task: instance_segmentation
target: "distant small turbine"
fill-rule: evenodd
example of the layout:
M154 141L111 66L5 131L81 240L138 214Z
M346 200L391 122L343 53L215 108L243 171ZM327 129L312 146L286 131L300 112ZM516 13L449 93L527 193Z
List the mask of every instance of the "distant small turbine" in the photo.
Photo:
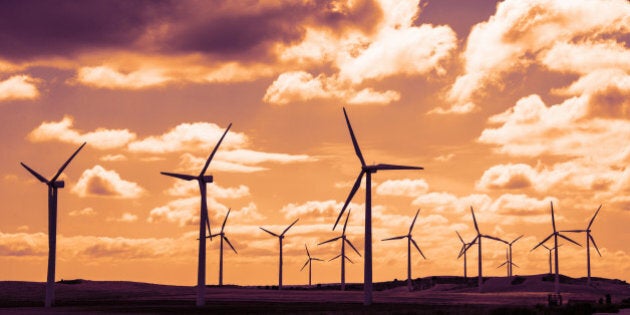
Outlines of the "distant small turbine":
M507 277L511 277L512 275L512 265L519 267L519 266L513 263L510 258L509 251L510 250L506 249L506 261L497 267L497 269L502 267L502 266L506 265Z
M372 227L371 223L372 219L371 178L372 174L378 171L391 170L422 170L422 167L385 164L366 165L353 131L347 114L344 107L344 114L347 125L356 154L360 161L361 165L361 170L333 227L334 230L350 202L357 191L360 187L363 176L366 175L365 219L364 252L365 256L364 263L364 305L372 305Z
M482 292L483 281L482 268L482 238L485 238L494 240L508 244L507 242L499 238L488 235L481 234L479 230L472 206L470 207L473 219L474 225L477 235L471 244L477 241L478 247L478 284L479 292Z
M341 264L341 291L345 290L345 259L352 263L353 263L351 259L346 256L345 251L345 246L346 242L360 257L361 255L354 245L350 241L347 237L345 233L348 220L351 210L349 208L344 224L341 236L336 237L320 243L317 245L321 245L341 239L341 253L328 261L331 261L335 259L340 258Z
M558 249L558 237L561 237L572 243L573 243L581 247L581 245L573 240L561 234L556 229L554 213L553 207L553 203L551 201L550 203L553 232L542 241L534 247L531 251L535 250L538 247L544 244L548 240L552 237L554 238L555 258L555 277L554 286L555 294L560 294L559 276L559 272Z
M199 231L198 270L197 291L196 306L203 306L205 303L204 295L205 291L206 257L206 227L209 234L211 233L210 224L207 207L206 196L206 184L213 182L213 175L205 175L211 161L224 138L231 127L232 124L230 123L211 153L206 162L201 172L197 176L192 175L164 172L160 174L188 181L194 180L198 181L201 197Z
M513 263L512 249L512 245L515 243L525 235L521 235L515 239L507 244L509 248L509 261L510 263L508 264L509 268L508 276L512 278L513 274L512 266L517 265Z
M308 264L309 270L309 288L312 284L312 261L322 261L324 260L314 257L311 256L307 246L305 243L305 247L308 258L307 260L300 270L301 272Z
M283 261L283 250L282 252L283 246L283 241L285 233L300 219L298 218L292 223L279 235L268 230L262 227L259 228L273 236L278 237L279 241L279 280L278 289L280 290L282 289Z
M400 239L407 238L408 247L407 260L407 286L409 291L413 291L412 279L411 260L411 244L415 245L414 246L424 259L426 259L425 255L424 255L414 239L413 239L411 234L415 223L419 213L421 209L418 209L416 214L411 224L407 235L398 236L384 239L381 241L395 240Z
M221 240L220 243L220 249L219 272L219 286L223 286L223 245L224 241L228 244L231 249L237 254L239 254L237 252L225 234L224 231L225 226L231 210L229 208L222 225L219 233L212 234L208 237L210 238L219 236Z
M47 279L45 301L45 307L51 307L54 305L55 295L54 289L55 277L56 251L57 217L57 202L58 194L57 190L65 187L65 181L57 181L60 175L73 159L86 144L85 141L58 170L56 174L49 180L44 177L29 167L24 163L20 163L23 167L41 182L46 184L48 188L48 241L49 247L48 260Z
M590 252L590 242L592 242L596 250L600 257L602 256L591 233L591 227L596 217L602 206L601 204L590 221L586 229L582 230L565 230L560 232L582 233L586 233L586 239L587 261L587 285L591 285L591 275Z
M459 253L457 257L459 259L463 254L464 258L464 279L467 279L467 254L466 256L467 251L471 246L475 244L475 240L469 243L466 243L458 232L456 231L458 237L462 244L462 246Z
M553 272L552 269L552 252L557 248L550 248L543 244L542 247L543 247L548 250L548 258L549 268L549 272L550 276ZM561 244L557 246L559 247L563 245Z

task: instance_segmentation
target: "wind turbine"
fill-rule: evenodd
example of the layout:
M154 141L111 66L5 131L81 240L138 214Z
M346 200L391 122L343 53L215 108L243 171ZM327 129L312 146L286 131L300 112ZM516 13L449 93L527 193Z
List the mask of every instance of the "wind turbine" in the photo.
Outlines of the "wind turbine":
M469 243L466 243L458 232L456 230L458 237L462 244L462 248L461 248L457 258L459 259L463 254L464 258L464 278L466 281L467 277L467 256L466 254L468 249L474 244L475 244L475 240Z
M364 251L365 255L364 264L364 305L368 305L372 304L372 252L371 203L371 176L378 171L383 170L422 170L422 167L385 164L366 165L350 123L348 116L344 107L343 111L347 125L356 154L361 163L361 170L357 178L333 227L334 230L348 205L359 188L364 175L366 176L365 227L365 246Z
M346 236L345 231L346 233L346 228L351 210L349 208L343 228L341 236L336 237L318 244L321 245L341 239L341 254L336 256L328 261L331 261L335 259L340 258L341 262L341 291L345 290L345 259L353 263L345 254L345 246L346 242L360 257L361 255L359 252Z
M311 286L312 274L312 261L323 261L322 259L311 257L310 253L306 244L305 243L305 247L308 258L307 260L300 270L301 272L308 264L309 268L309 287Z
M279 280L278 289L281 290L282 288L282 279L283 271L282 273L283 260L283 256L282 247L284 236L289 229L300 219L298 218L292 223L279 235L268 230L262 227L259 228L273 236L278 237L279 241Z
M230 123L211 153L206 162L201 172L197 176L192 175L164 172L160 174L188 181L194 180L198 181L201 196L200 213L199 239L198 262L198 270L197 291L196 306L202 306L205 304L204 294L205 290L206 256L206 227L209 234L211 233L210 224L207 207L206 196L206 184L213 182L213 175L204 175L211 161L224 138L231 127L232 124Z
M513 265L517 267L519 266L515 264L511 261L510 253L509 255L509 251L506 247L506 261L497 267L497 269L505 265L506 265L507 272L507 276L510 277L511 277L512 273L512 265Z
M400 239L407 238L407 247L408 251L407 256L407 271L408 275L407 280L407 286L409 291L412 291L413 289L411 277L411 245L412 243L425 260L426 259L425 255L424 255L419 247L413 238L411 234L415 223L419 213L420 209L419 208L411 224L407 235L398 236L384 239L381 241L395 240Z
M507 242L499 238L488 235L481 234L479 230L475 215L472 206L470 207L473 219L474 225L477 235L471 243L471 247L477 240L478 248L478 284L479 292L482 292L483 279L482 272L482 238L492 239L507 244Z
M543 247L548 250L548 254L549 268L549 274L551 275L553 271L552 270L552 251L556 249L556 247L552 248L547 247L546 245L542 244L542 248ZM561 244L557 246L559 247L563 245Z
M44 177L28 166L24 163L20 162L22 166L41 182L46 184L48 187L48 236L49 249L48 260L47 279L45 302L45 307L49 307L53 306L55 298L54 288L55 278L56 246L57 212L57 208L58 188L64 188L66 182L57 180L61 174L73 159L86 144L85 141L66 161L58 170L56 174L49 180Z
M538 247L544 244L548 240L552 237L554 238L555 268L555 277L554 286L555 294L560 294L559 281L559 272L558 249L558 237L561 237L579 246L581 246L580 244L565 236L561 234L556 229L554 212L553 207L553 202L551 201L550 203L553 232L542 241L534 247L531 251L535 250Z
M515 239L507 244L509 248L509 252L508 277L509 277L513 276L512 267L512 266L517 265L513 263L512 252L512 245L515 243L525 235L521 235Z
M212 234L208 237L210 238L219 236L221 240L220 243L220 249L219 272L219 286L223 286L223 246L224 240L235 253L238 254L237 252L227 237L224 232L224 228L225 226L231 210L232 209L228 209L228 211L221 227L221 229L219 233Z
M602 206L601 204L590 221L586 229L582 230L565 230L560 232L582 233L586 233L586 239L587 261L587 285L591 285L591 280L590 247L590 243L592 240L593 245L601 258L601 254L598 248L594 239L591 234L591 227L596 217Z

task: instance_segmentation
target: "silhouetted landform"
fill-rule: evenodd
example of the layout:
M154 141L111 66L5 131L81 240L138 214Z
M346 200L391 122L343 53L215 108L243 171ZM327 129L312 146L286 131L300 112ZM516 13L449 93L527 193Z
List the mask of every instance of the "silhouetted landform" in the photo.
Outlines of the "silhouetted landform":
M285 285L282 291L278 291L276 286L207 286L204 293L206 305L202 307L195 307L196 287L163 285L122 281L63 280L56 283L56 307L52 309L42 309L46 284L34 282L0 281L0 313L41 314L53 312L66 313L92 313L159 314L219 312L223 314L260 313L301 313L306 314L329 313L364 313L379 314L384 313L429 314L590 314L594 312L608 312L630 307L630 285L625 281L591 277L592 285L586 286L587 278L559 277L564 304L560 307L547 306L548 294L554 290L554 275L543 275L484 278L484 293L477 293L476 280L453 276L436 276L413 279L414 291L408 292L406 281L400 280L374 283L374 305L363 306L363 285L346 283L346 291L338 291L340 284L321 284L310 287Z

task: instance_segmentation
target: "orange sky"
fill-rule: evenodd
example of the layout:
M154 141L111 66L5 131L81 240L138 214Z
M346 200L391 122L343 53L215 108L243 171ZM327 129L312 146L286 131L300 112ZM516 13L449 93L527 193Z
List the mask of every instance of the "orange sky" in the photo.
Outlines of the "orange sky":
M416 210L422 208L413 234L428 260L413 252L413 276L462 275L462 261L456 259L460 246L456 230L469 242L474 235L469 207L474 206L482 232L509 240L525 235L514 247L515 275L547 272L547 252L529 250L551 232L549 201L554 201L559 229L584 229L600 203L604 205L592 228L602 257L591 251L592 275L630 280L630 167L630 48L630 6L627 1L455 1L348 0L344 1L260 1L256 4L228 1L207 6L204 2L83 1L79 3L14 1L0 4L0 9L0 94L0 134L3 140L0 161L0 280L45 281L47 246L47 190L18 164L24 162L47 177L85 140L88 144L61 176L67 184L59 193L57 279L127 280L186 285L196 284L199 197L198 186L159 175L160 170L196 174L228 123L234 123L209 169L216 183L208 185L208 205L214 233L229 208L233 209L225 231L239 253L225 252L225 284L277 284L278 241L257 228L262 226L278 233L297 218L301 218L284 240L284 284L305 284L309 274L298 271L306 259L305 242L315 257L330 259L338 254L339 244L315 245L338 234L330 230L360 168L341 111L345 105L367 163L422 165L423 171L379 172L373 176L374 281L406 278L405 241L379 242L383 238L405 234ZM560 249L560 272L573 277L586 276L586 249L567 244ZM349 238L363 254L364 190L354 197L348 228ZM505 245L484 242L484 275L504 275ZM339 282L339 262L313 263L313 282ZM207 283L217 283L218 242L208 242ZM347 282L362 282L363 259L350 252ZM476 248L469 257L469 275L476 275ZM573 238L584 245L583 233Z

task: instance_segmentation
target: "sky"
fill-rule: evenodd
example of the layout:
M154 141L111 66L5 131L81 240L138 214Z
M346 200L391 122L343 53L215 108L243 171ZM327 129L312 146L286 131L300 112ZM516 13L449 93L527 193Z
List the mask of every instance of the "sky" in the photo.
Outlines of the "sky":
M124 280L183 285L196 284L199 213L198 185L160 175L161 171L197 174L224 130L233 124L207 172L215 177L207 192L212 231L216 234L228 209L232 209L224 231L239 253L225 252L224 283L244 285L277 285L278 241L258 228L262 227L278 233L299 217L284 239L284 284L307 284L305 243L313 256L327 260L339 254L339 243L316 245L341 233L331 228L360 170L343 115L345 106L366 162L424 166L424 171L380 171L372 176L374 282L406 278L406 242L380 240L406 234L414 214L421 209L412 235L428 259L412 251L413 277L463 274L463 261L457 258L461 246L456 230L469 242L476 235L469 207L474 207L481 232L510 241L524 235L513 247L514 274L541 274L548 271L546 250L530 250L551 232L550 205L553 201L558 229L584 229L601 203L592 231L602 256L591 250L592 276L630 280L630 70L630 2L623 0L538 0L472 1L458 0L220 1L2 1L0 8L0 200L0 280L45 281L48 223L46 188L18 164L22 162L49 178L82 142L88 142L60 177L67 183L59 192L56 279ZM573 277L586 277L586 249L564 241L559 251L561 273ZM363 254L364 189L359 190L352 202L347 235ZM504 276L505 245L487 240L483 247L483 275ZM313 283L339 282L339 260L313 263ZM218 240L207 244L207 284L218 283ZM349 252L347 282L363 281L363 258ZM476 275L477 256L475 247L468 256L468 275ZM585 234L566 234L585 246Z

